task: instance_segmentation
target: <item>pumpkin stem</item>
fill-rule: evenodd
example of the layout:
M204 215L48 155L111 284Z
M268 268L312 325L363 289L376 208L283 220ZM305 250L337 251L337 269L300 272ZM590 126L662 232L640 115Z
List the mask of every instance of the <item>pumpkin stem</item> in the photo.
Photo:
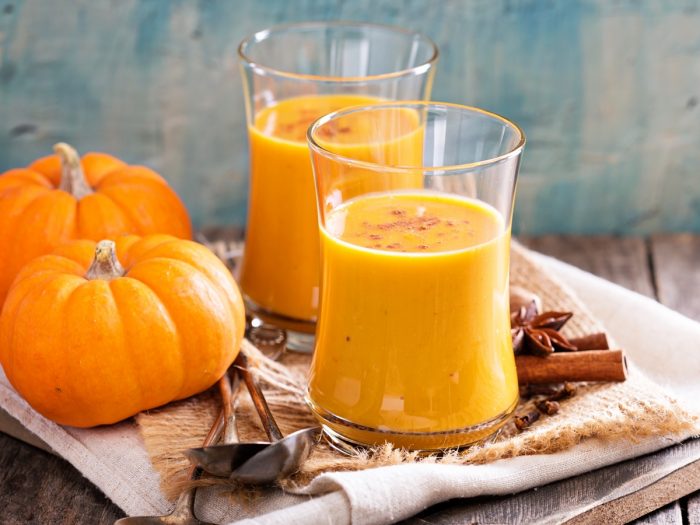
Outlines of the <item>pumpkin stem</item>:
M78 199L82 198L93 193L93 190L87 182L81 164L80 158L74 147L62 142L54 145L54 150L61 160L61 180L59 185L59 189L71 194Z
M116 256L116 246L113 240L102 240L97 243L95 252L95 256L91 265L87 271L86 278L91 280L96 279L100 279L110 281L124 275L125 271Z

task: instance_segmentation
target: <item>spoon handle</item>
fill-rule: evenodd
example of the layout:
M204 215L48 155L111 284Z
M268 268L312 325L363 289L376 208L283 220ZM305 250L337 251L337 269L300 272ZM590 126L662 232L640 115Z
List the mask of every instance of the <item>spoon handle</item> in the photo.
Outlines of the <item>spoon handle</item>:
M232 395L232 383L227 370L220 379L218 384L221 403L221 412L223 415L223 430L222 430L224 438L229 434L229 426L235 426L235 421L232 420L233 415L232 402L233 402Z
M230 397L225 397L223 396L226 386L222 386L222 383L228 383L228 389L230 392L230 382L226 373L219 381L220 392L222 393L222 408L212 426L209 430L202 444L203 447L214 445L220 438L224 429L225 421L224 411L223 407L230 402ZM203 472L202 469L196 466L192 466L188 473L191 480L195 480L199 478Z
M273 416L261 390L247 366L247 358L241 351L233 364L241 375L247 387L260 418L266 433L271 442L275 442L281 440L283 436Z
M203 446L207 446L214 445L220 437L223 431L225 422L224 411L223 407L230 402L230 397L223 397L228 383L228 388L230 392L230 381L226 373L219 381L219 385L222 396L222 409L207 434L203 442ZM183 517L194 516L194 503L196 491L196 487L191 487L181 493L176 502L172 515L178 517ZM199 466L193 465L188 472L188 478L192 481L198 480L204 471Z
M224 410L225 423L221 443L226 444L236 443L240 441L236 426L236 416L235 411L237 398L240 390L240 377L235 368L230 378L230 391L227 399L229 400L226 405L228 408Z

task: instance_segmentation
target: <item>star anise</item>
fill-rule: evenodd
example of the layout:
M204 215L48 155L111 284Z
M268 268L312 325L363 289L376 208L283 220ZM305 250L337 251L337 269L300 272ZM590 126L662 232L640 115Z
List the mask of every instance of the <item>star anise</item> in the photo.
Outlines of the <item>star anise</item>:
M570 312L549 311L538 314L536 305L534 301L511 314L511 332L515 354L529 354L545 356L555 351L574 351L578 349L565 337L558 332L574 314Z

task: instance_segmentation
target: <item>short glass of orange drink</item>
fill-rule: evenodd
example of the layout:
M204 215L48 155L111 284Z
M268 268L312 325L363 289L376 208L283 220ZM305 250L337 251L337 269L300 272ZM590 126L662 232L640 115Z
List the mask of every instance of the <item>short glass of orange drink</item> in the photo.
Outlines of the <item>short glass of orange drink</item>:
M318 310L320 274L320 249L313 177L306 140L307 127L320 116L345 107L391 100L420 100L429 98L438 51L432 41L424 35L400 28L353 22L322 22L277 26L254 34L241 42L239 49L247 116L250 163L250 180L245 249L238 277L250 313L263 322L289 330L288 348L311 351ZM357 144L356 155L361 156L364 145ZM357 136L357 130L342 130Z
M398 102L344 109L318 119L309 129L308 138L316 184L320 230L322 272L320 310L306 400L336 447L390 443L407 449L428 451L471 445L496 433L512 414L519 396L510 329L509 300L509 246L516 177L526 138L518 125L481 109L438 102Z

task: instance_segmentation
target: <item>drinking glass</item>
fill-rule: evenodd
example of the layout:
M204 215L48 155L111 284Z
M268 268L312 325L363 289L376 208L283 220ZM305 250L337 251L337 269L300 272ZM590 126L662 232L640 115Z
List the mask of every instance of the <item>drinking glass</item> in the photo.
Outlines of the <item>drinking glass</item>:
M510 231L517 173L526 138L518 125L482 109L437 102L396 102L342 110L318 119L309 130L308 138L316 184L322 255L321 303L306 400L333 443L341 449L349 445L375 445L387 442L413 450L432 450L469 445L493 435L509 418L518 401L518 385L511 339L508 289ZM411 150L412 156L399 154Z
M314 186L306 140L307 127L318 117L344 107L391 100L428 99L438 52L432 41L424 35L400 28L353 22L323 22L279 26L261 31L243 40L239 48L245 98L250 152L250 185L245 250L238 278L250 312L261 320L289 331L288 347L298 350L311 350L319 300L319 243Z

